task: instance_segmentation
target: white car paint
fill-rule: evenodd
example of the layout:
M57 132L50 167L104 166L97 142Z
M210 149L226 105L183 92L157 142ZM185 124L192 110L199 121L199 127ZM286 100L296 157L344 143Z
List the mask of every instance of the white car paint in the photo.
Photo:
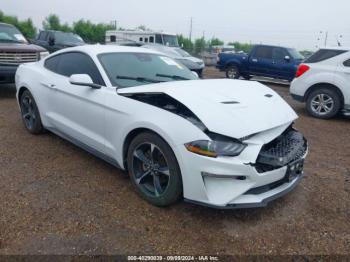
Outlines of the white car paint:
M125 139L133 130L141 128L149 129L161 136L172 148L181 169L184 198L191 201L221 208L236 207L264 206L268 201L293 189L300 182L300 177L260 194L243 194L249 190L281 180L286 174L287 166L264 173L258 173L254 165L262 147L278 137L296 120L297 116L287 103L275 92L263 85L252 81L226 80L209 80L177 81L118 89L112 85L97 57L98 54L114 52L158 53L148 49L114 46L101 46L97 45L68 48L52 55L74 51L84 52L92 58L107 85L97 90L89 87L72 85L67 77L52 72L43 67L45 60L20 66L16 76L17 99L22 87L29 89L37 104L44 127L61 136L75 142L78 146L88 146L91 152L125 170L123 151ZM248 145L239 156L210 158L192 153L185 148L184 144L195 140L210 140L207 134L185 118L151 105L123 96L127 93L142 93L162 92L174 98L192 110L210 131L237 139L241 139ZM244 176L247 180L238 180L239 176ZM234 104L221 104L234 101Z
M313 86L320 84L329 84L334 86L338 88L341 92L344 98L343 103L343 107L346 111L350 111L350 67L344 65L344 62L350 60L350 48L344 47L328 47L321 49L334 50L343 50L348 51L340 55L315 63L302 63L309 66L311 68L301 76L293 80L290 87L290 93L295 96L299 97L298 101L299 100L306 101L308 92Z

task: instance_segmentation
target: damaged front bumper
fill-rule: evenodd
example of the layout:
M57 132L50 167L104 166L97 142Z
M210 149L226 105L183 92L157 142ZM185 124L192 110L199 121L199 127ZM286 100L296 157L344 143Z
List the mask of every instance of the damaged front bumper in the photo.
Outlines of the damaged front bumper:
M304 164L304 160L308 152L308 145L306 139L297 131L289 127L285 132L271 142L261 147L255 164L250 164L236 165L234 157L231 160L231 165L226 161L229 159L221 159L211 160L213 165L217 165L210 167L202 162L198 162L202 171L201 174L203 186L202 190L205 196L200 199L190 198L185 196L185 201L218 209L230 209L249 208L264 207L270 202L292 191L300 182L304 174L303 170ZM221 175L209 175L218 173Z

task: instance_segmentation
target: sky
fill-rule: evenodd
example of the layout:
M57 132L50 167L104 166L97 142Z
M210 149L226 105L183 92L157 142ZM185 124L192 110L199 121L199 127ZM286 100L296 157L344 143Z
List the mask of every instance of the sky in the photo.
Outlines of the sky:
M154 30L160 30L182 34L189 36L191 16L193 20L193 38L205 36L207 39L217 37L227 42L234 41L253 43L276 44L296 48L300 50L305 49L315 50L320 46L324 46L326 33L328 32L327 46L333 46L337 44L337 38L344 46L350 46L350 0L223 0L219 1L207 0L86 0L1 0L0 8L4 13L17 16L22 19L31 17L38 28L42 28L42 22L46 16L53 13L59 15L61 21L71 23L82 18L97 22L109 23L117 19L118 26L125 28L134 28L140 25L144 25Z

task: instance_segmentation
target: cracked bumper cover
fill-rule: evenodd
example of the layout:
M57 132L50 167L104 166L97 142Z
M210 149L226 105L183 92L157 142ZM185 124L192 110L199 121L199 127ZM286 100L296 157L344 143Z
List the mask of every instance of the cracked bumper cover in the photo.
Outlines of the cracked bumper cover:
M232 209L264 207L270 202L292 191L300 182L304 176L303 169L303 163L308 151L308 147L307 142L301 134L293 129L289 128L280 136L271 142L256 150L257 160L255 164L244 164L245 162L240 162L239 158L244 158L244 153L238 158L209 159L192 155L188 155L188 161L190 162L192 173L191 179L196 179L197 198L184 194L185 201L218 209ZM254 150L254 143L245 148L246 154L251 155ZM210 174L221 174L219 175L202 175L207 173ZM297 166L298 170L294 171ZM201 173L198 177L196 174Z

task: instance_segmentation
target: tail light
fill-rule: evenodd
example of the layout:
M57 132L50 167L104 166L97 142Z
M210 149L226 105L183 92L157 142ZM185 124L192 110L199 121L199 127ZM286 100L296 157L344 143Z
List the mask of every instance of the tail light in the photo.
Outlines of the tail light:
M302 64L300 66L299 64L296 74L296 78L300 77L301 76L309 70L310 68L308 65Z

